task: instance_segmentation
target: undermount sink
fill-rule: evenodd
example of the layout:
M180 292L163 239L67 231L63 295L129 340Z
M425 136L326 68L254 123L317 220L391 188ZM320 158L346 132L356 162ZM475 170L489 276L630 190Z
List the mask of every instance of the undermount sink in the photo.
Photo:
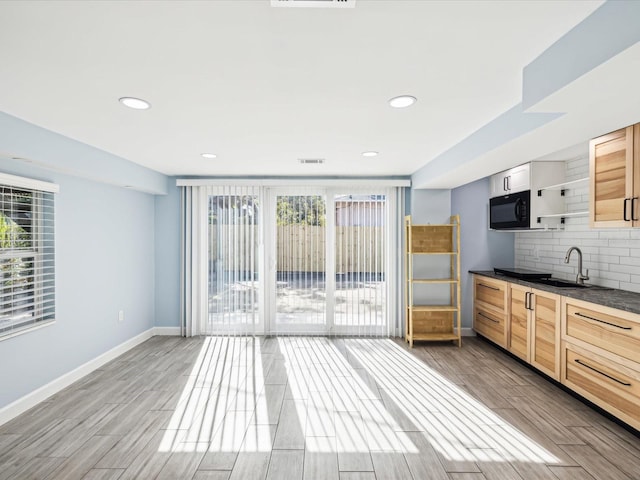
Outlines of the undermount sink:
M586 288L593 288L603 290L611 290L611 288L598 286L596 285L580 284L573 282L550 278L543 279L539 279L531 280L532 283L536 283L541 284L552 286L560 288L579 288L577 289Z
M589 286L584 284L579 284L572 282L556 279L548 278L546 279L539 279L533 280L533 283L537 283L556 287L563 288L586 288Z

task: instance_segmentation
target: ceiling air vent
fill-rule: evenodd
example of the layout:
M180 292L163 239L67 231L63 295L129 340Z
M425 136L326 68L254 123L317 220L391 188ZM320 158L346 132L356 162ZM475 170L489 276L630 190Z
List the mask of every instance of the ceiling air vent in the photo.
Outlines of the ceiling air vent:
M324 8L354 8L355 6L356 0L271 0L271 7L301 7Z
M301 164L313 164L317 165L325 163L325 159L319 158L300 158L302 159L298 159Z

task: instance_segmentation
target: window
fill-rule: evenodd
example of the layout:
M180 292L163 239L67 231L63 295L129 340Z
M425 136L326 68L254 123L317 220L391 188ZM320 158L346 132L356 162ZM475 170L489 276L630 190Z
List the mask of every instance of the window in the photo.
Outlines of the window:
M55 315L54 193L58 190L56 185L4 174L0 174L0 338L13 335L54 320Z

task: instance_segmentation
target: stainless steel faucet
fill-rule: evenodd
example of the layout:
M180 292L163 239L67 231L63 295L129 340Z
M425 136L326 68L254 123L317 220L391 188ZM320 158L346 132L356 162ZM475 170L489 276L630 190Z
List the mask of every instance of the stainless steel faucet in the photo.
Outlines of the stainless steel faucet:
M578 273L576 277L576 284L584 284L584 280L589 280L588 269L587 269L585 274L582 273L582 253L580 249L576 246L572 246L567 252L564 261L565 263L569 263L570 258L571 254L575 249L578 255Z

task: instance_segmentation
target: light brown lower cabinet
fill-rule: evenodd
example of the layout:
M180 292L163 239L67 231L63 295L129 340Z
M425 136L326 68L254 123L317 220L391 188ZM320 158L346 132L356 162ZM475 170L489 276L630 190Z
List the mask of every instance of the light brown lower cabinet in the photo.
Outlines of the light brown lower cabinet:
M530 362L530 332L531 312L529 304L532 289L516 284L508 283L509 296L509 304L507 328L507 350L525 361Z
M530 363L543 372L556 380L560 380L561 327L561 304L562 296L548 292L533 289L530 299L530 304L532 305L531 336Z
M568 387L592 402L635 428L640 430L640 367L637 363L626 361L622 363L616 361L610 356L604 356L591 349L585 348L563 340L561 382Z
M474 314L473 327L476 332L497 344L505 348L507 344L506 328L507 314L507 282L502 281L476 275L474 277Z
M565 385L635 428L640 430L640 315L565 297L563 302L561 382Z
M509 283L509 307L507 332L508 338L508 350L515 355L531 364L557 381L560 377L560 330L561 296L551 293L515 284Z
M640 315L575 299L501 280L474 275L474 328L477 333L492 341L577 393L633 427L640 430Z

